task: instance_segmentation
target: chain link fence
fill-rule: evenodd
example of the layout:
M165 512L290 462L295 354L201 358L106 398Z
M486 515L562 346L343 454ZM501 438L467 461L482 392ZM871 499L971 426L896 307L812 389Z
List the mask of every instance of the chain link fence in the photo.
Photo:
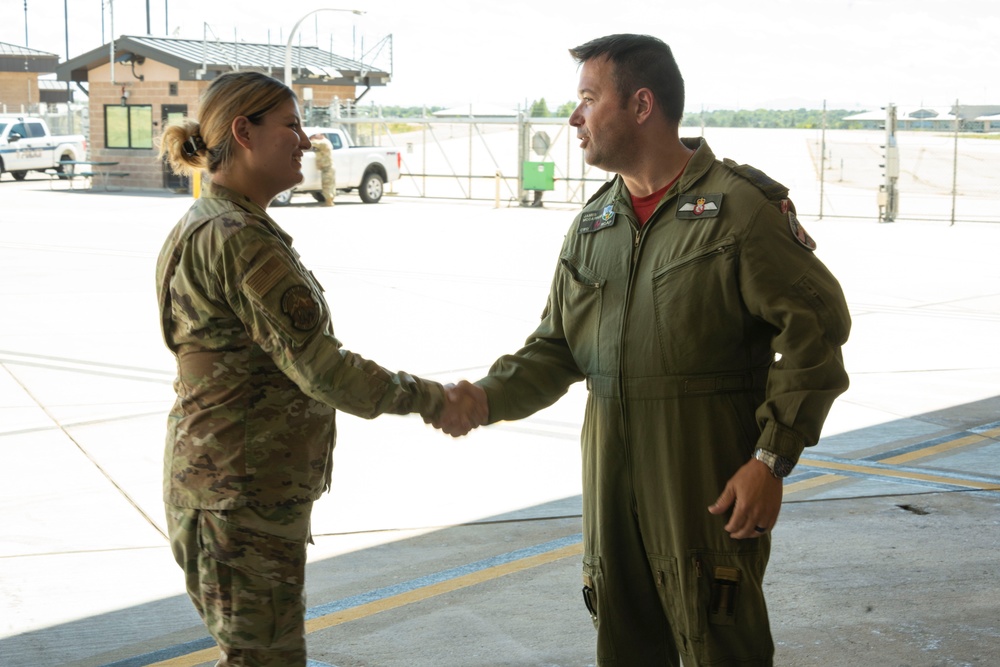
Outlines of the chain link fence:
M399 197L463 199L494 202L498 206L543 205L547 202L582 205L612 175L586 164L574 130L565 118L532 118L520 113L499 117L466 116L406 118L383 117L373 107L342 107L307 120L309 124L343 124L358 145L393 146L402 151L402 179L387 186L387 191ZM682 126L682 137L704 137L717 156L753 165L789 187L800 215L815 217L851 217L881 220L880 193L886 183L886 149L885 110L876 110L850 122L855 129L719 127ZM1000 222L1000 119L984 121L982 115L956 119L948 114L959 105L903 105L894 140L898 149L897 221ZM71 121L63 105L25 110L43 116L55 133L89 133L86 107L76 107Z
M502 205L527 205L547 202L583 204L610 175L585 163L575 132L566 118L471 117L384 118L368 109L369 116L335 119L349 128L360 145L395 146L403 151L403 178L389 189L399 197L454 198L494 201ZM880 220L880 192L885 183L886 146L885 111L879 110L866 121L851 122L854 129L742 128L683 126L681 136L705 138L717 156L753 165L789 187L801 215L816 217L853 217ZM920 123L901 122L895 135L899 159L897 220L1000 222L1000 120L984 124L982 120L944 118ZM525 180L525 169L536 169L540 163L552 171L551 189L532 190L533 179Z

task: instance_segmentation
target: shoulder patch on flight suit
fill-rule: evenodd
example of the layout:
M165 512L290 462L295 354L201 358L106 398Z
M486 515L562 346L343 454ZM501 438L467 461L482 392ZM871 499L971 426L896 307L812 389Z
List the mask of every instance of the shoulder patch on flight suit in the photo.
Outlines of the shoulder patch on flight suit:
M763 172L749 165L739 165L733 160L727 158L723 160L723 164L744 178L748 180L756 187L763 192L769 200L776 201L786 198L790 190L780 183L772 179Z
M811 251L815 251L817 247L816 242L811 238L802 225L798 221L794 208L786 208L782 206L783 212L787 211L787 215L790 229L796 240L804 247ZM782 204L789 200L783 200Z
M282 311L289 316L294 327L299 330L308 331L312 329L319 323L320 309L310 289L304 285L296 285L287 289L282 297L281 304Z
M679 219L691 219L717 217L720 212L723 198L723 193L712 193L708 194L690 194L680 195L678 199L678 204L676 217Z
M278 257L273 255L251 271L244 280L247 289L251 291L256 297L260 298L267 294L289 271L288 266Z
M589 211L582 214L580 223L578 229L578 234L595 232L615 224L615 213L611 204L609 204L601 211Z

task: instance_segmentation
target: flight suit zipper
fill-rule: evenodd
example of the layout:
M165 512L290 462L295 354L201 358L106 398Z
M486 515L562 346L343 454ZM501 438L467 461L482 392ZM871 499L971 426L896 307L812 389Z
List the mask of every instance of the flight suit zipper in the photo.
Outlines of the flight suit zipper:
M672 197L660 204L644 224L639 224L637 219L631 218L627 221L633 226L634 236L622 317L621 331L619 339L622 343L619 359L619 368L618 379L620 396L626 470L628 471L630 495L633 513L637 512L637 502L634 484L631 450L631 438L628 420L628 400L624 382L627 337L626 330L633 292L636 270L642 246L642 241L647 231L655 222Z

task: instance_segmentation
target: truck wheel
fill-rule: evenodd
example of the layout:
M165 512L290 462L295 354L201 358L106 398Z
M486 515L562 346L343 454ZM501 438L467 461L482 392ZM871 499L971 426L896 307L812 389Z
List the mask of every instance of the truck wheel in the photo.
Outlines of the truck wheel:
M292 195L293 190L287 190L274 197L271 203L277 206L285 206L289 205Z
M359 189L359 194L363 202L368 203L377 203L381 199L383 192L383 179L377 172L369 172L364 178Z
M316 192L312 192L312 196L316 201L320 203L324 203L325 201L325 197L322 193Z
M56 170L59 179L64 180L68 178L68 174L66 172L66 167L61 163L72 161L72 156L66 155L61 155L58 166L55 167L55 172Z
M18 170L10 172L13 177L16 181L24 181L27 174L27 170Z

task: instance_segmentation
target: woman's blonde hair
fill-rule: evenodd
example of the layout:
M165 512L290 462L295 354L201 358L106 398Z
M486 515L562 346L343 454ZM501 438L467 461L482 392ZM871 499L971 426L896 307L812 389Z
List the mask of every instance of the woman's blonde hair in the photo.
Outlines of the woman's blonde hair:
M235 141L231 129L233 119L243 115L254 124L259 124L266 114L290 99L296 99L294 92L277 79L259 72L232 72L221 75L212 82L202 97L197 120L187 117L166 127L160 138L159 159L166 157L174 173L179 175L196 173L200 170L207 170L211 173L225 169L231 164L235 151Z

